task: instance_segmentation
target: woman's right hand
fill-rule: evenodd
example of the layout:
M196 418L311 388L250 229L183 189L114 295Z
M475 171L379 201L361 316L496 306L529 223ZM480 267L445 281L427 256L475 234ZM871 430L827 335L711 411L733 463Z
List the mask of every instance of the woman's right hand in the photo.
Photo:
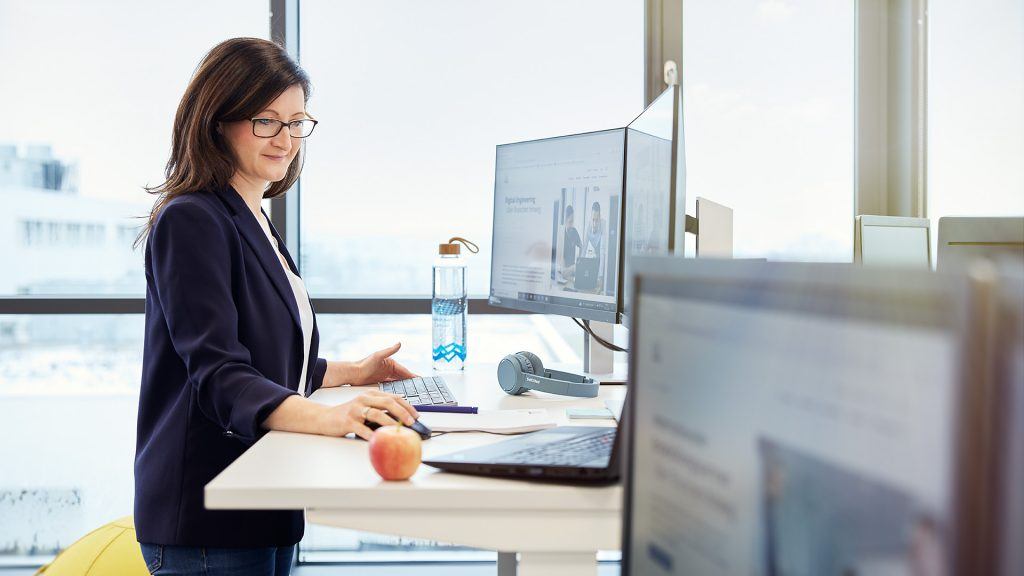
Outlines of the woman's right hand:
M375 390L371 390L346 403L329 408L323 413L320 427L322 435L335 436L344 436L351 432L368 441L373 432L365 424L366 420L385 425L395 425L398 418L406 425L411 425L418 417L416 410L401 396Z

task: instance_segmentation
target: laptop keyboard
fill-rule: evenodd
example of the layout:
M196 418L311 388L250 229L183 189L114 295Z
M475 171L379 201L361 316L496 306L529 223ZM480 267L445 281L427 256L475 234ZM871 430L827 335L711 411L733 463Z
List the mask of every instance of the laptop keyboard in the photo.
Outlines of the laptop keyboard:
M391 382L383 382L378 385L381 391L401 395L412 405L457 405L457 402L442 377L418 377Z
M528 464L558 466L578 466L596 459L610 456L617 428L611 427L604 431L597 432L570 439L528 447L499 458L501 463L516 464Z

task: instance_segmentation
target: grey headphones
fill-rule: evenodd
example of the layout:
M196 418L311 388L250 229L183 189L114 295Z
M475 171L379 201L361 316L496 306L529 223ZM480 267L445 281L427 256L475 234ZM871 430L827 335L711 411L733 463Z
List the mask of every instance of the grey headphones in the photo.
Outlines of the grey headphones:
M500 361L497 370L498 383L507 394L518 395L529 390L534 390L567 396L591 398L598 396L599 384L594 379L570 373L544 369L542 361L533 353L522 351L507 356Z

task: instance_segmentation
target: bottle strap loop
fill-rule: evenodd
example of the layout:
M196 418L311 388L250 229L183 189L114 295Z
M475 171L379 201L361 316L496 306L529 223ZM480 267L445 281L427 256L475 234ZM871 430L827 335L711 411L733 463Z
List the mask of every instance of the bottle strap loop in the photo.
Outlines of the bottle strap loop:
M472 253L478 253L479 249L476 244L466 239L459 237L452 237L447 243L451 244L455 242L459 242L466 246L468 250Z

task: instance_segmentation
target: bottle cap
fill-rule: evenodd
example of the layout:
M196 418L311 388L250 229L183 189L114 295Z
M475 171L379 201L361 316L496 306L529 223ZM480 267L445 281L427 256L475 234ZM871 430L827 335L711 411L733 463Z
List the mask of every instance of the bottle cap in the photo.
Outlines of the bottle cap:
M461 252L461 246L455 242L460 242L465 245L471 253L477 253L479 250L476 244L470 241L460 237L453 237L446 243L439 244L438 251L439 255L459 255Z

